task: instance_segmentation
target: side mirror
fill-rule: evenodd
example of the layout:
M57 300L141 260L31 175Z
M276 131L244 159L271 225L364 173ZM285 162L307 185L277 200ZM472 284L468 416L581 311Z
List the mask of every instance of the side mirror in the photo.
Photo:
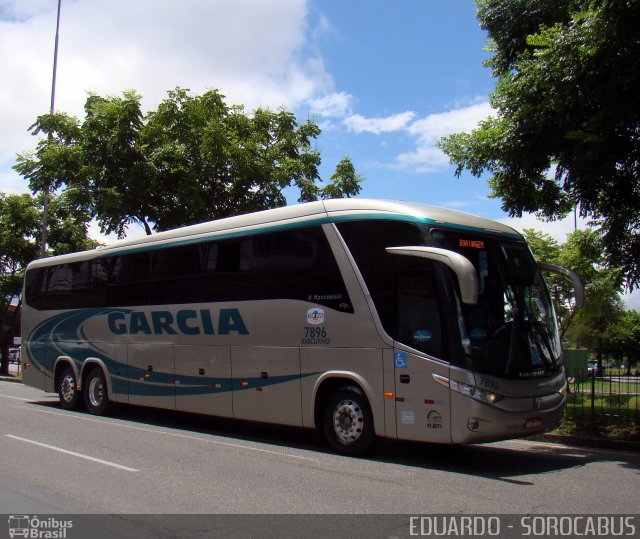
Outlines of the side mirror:
M475 305L478 301L478 278L474 266L467 258L460 254L455 252L440 248L419 246L404 246L402 247L389 247L385 250L391 254L426 258L446 265L454 272L458 280L460 288L463 303Z
M538 262L538 266L541 271L545 271L561 275L571 281L573 285L576 305L578 309L582 308L584 304L584 284L582 279L576 272L565 267L554 264L543 262Z

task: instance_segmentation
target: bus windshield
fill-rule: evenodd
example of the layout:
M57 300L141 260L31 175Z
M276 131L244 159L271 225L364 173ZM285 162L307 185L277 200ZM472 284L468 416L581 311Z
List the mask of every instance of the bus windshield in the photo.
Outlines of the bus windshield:
M434 245L462 254L473 264L478 276L478 300L476 305L466 304L458 300L459 325L463 347L475 370L511 378L524 378L545 375L558 370L561 356L561 348L555 313L548 290L532 256L524 243L507 241L449 231L431 230L431 238Z

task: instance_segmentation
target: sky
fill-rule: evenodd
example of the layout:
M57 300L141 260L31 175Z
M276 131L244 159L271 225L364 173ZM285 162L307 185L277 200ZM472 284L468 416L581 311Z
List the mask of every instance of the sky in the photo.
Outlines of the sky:
M142 94L144 110L154 109L170 89L180 86L198 94L213 88L225 95L228 104L242 104L249 112L257 107L286 108L294 112L301 123L311 117L323 130L315 142L322 155L321 176L327 182L339 161L347 155L364 178L360 197L399 199L442 205L504 222L519 230L532 227L549 233L560 242L574 227L573 215L560 222L544 223L529 215L513 220L501 210L500 201L490 198L486 178L478 179L465 172L457 179L447 157L434 146L439 137L470 129L492 112L487 99L496 82L483 64L490 54L485 50L487 35L478 25L473 0L180 0L62 0L55 109L82 118L87 94L118 95L131 88ZM38 115L49 112L56 20L57 0L0 0L0 70L3 80L0 91L0 192L28 192L27 182L11 169L17 153L33 150L37 141L28 131ZM640 294L634 294L627 304L640 311ZM288 203L296 203L297 192L287 191ZM142 235L142 229L131 229L130 235Z

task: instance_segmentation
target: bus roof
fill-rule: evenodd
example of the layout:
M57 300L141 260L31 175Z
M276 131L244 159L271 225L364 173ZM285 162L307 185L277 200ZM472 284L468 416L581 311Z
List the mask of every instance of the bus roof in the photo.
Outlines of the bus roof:
M407 220L466 230L470 232L495 234L514 239L522 239L521 235L512 228L495 221L458 211L431 205L411 202L374 199L347 198L318 201L261 211L207 222L175 229L139 238L121 240L93 250L36 260L29 265L29 269L55 263L70 262L109 255L124 251L135 251L160 247L162 245L178 245L203 241L208 236L223 236L245 235L264 228L274 229L359 219L374 219Z

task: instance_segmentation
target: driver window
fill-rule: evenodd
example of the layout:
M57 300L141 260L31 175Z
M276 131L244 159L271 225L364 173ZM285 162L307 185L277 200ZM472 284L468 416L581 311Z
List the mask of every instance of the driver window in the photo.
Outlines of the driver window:
M442 318L438 302L435 284L435 273L430 262L415 260L418 264L413 263L407 268L399 268L396 275L395 296L395 317L396 325L394 338L402 343L439 358L443 358L443 331Z

